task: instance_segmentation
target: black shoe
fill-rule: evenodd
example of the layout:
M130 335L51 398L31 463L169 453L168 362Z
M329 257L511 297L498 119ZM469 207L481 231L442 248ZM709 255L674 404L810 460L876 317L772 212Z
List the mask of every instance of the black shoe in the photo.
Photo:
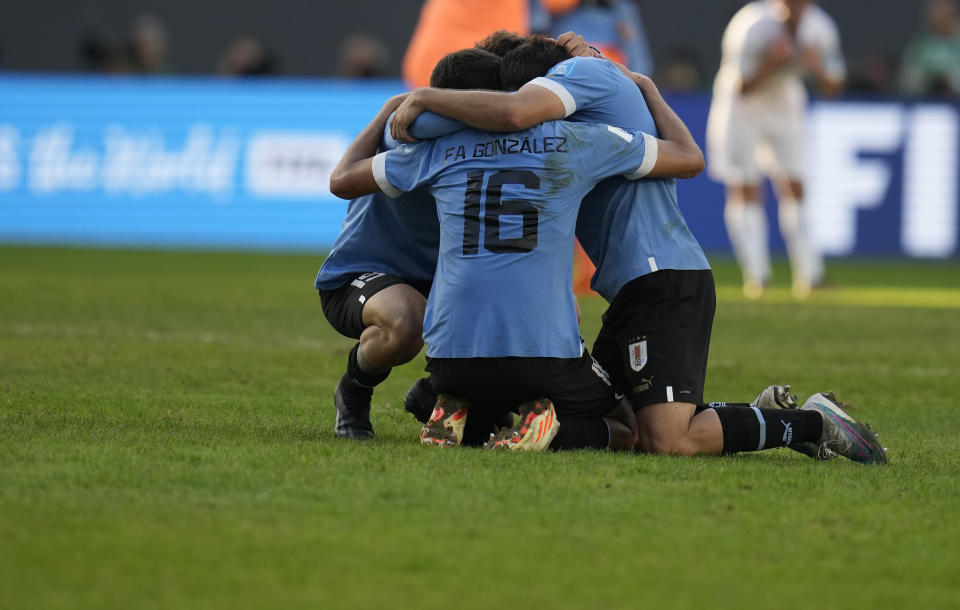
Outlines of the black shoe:
M359 385L350 378L349 374L345 374L338 384L334 394L334 401L336 409L335 428L335 436L341 438L362 439L374 437L374 433L369 415L370 411L373 389Z
M412 414L420 423L426 424L429 421L438 397L434 391L430 383L429 378L422 378L415 382L408 390L405 395L404 402L404 410Z

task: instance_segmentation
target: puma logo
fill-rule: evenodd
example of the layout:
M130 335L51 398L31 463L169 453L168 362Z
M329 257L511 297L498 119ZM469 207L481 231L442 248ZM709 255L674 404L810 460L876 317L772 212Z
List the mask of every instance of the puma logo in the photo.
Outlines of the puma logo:
M790 445L792 441L793 433L792 427L790 423L784 422L782 419L781 422L785 427L782 439L784 445Z

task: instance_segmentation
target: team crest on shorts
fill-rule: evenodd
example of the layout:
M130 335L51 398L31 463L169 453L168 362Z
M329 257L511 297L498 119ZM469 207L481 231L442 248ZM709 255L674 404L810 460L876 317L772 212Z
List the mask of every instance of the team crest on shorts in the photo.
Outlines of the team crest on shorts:
M633 371L638 372L644 368L648 360L647 340L642 340L642 341L631 343L628 347L628 356L630 360L630 366Z

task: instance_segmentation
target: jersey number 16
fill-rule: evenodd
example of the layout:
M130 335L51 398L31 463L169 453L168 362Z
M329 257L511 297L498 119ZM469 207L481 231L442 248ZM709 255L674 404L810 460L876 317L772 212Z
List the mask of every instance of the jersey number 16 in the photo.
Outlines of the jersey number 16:
M501 197L503 184L516 184L535 190L540 188L540 178L529 170L502 170L490 176L485 193L484 222L484 249L496 253L526 253L536 248L538 241L538 209L527 200L514 199L503 201ZM479 248L481 201L484 170L469 171L465 197L464 214L464 226L462 250L463 255L473 255L478 253ZM508 238L500 238L500 218L506 215L515 215L522 216L522 237Z

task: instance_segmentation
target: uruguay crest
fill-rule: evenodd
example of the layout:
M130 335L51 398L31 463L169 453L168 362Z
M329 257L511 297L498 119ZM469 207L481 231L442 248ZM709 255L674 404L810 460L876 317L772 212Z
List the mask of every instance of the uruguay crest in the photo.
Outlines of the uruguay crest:
M638 372L642 370L647 363L648 359L647 340L643 340L638 342L632 343L628 347L628 356L630 360L630 366L633 371Z

